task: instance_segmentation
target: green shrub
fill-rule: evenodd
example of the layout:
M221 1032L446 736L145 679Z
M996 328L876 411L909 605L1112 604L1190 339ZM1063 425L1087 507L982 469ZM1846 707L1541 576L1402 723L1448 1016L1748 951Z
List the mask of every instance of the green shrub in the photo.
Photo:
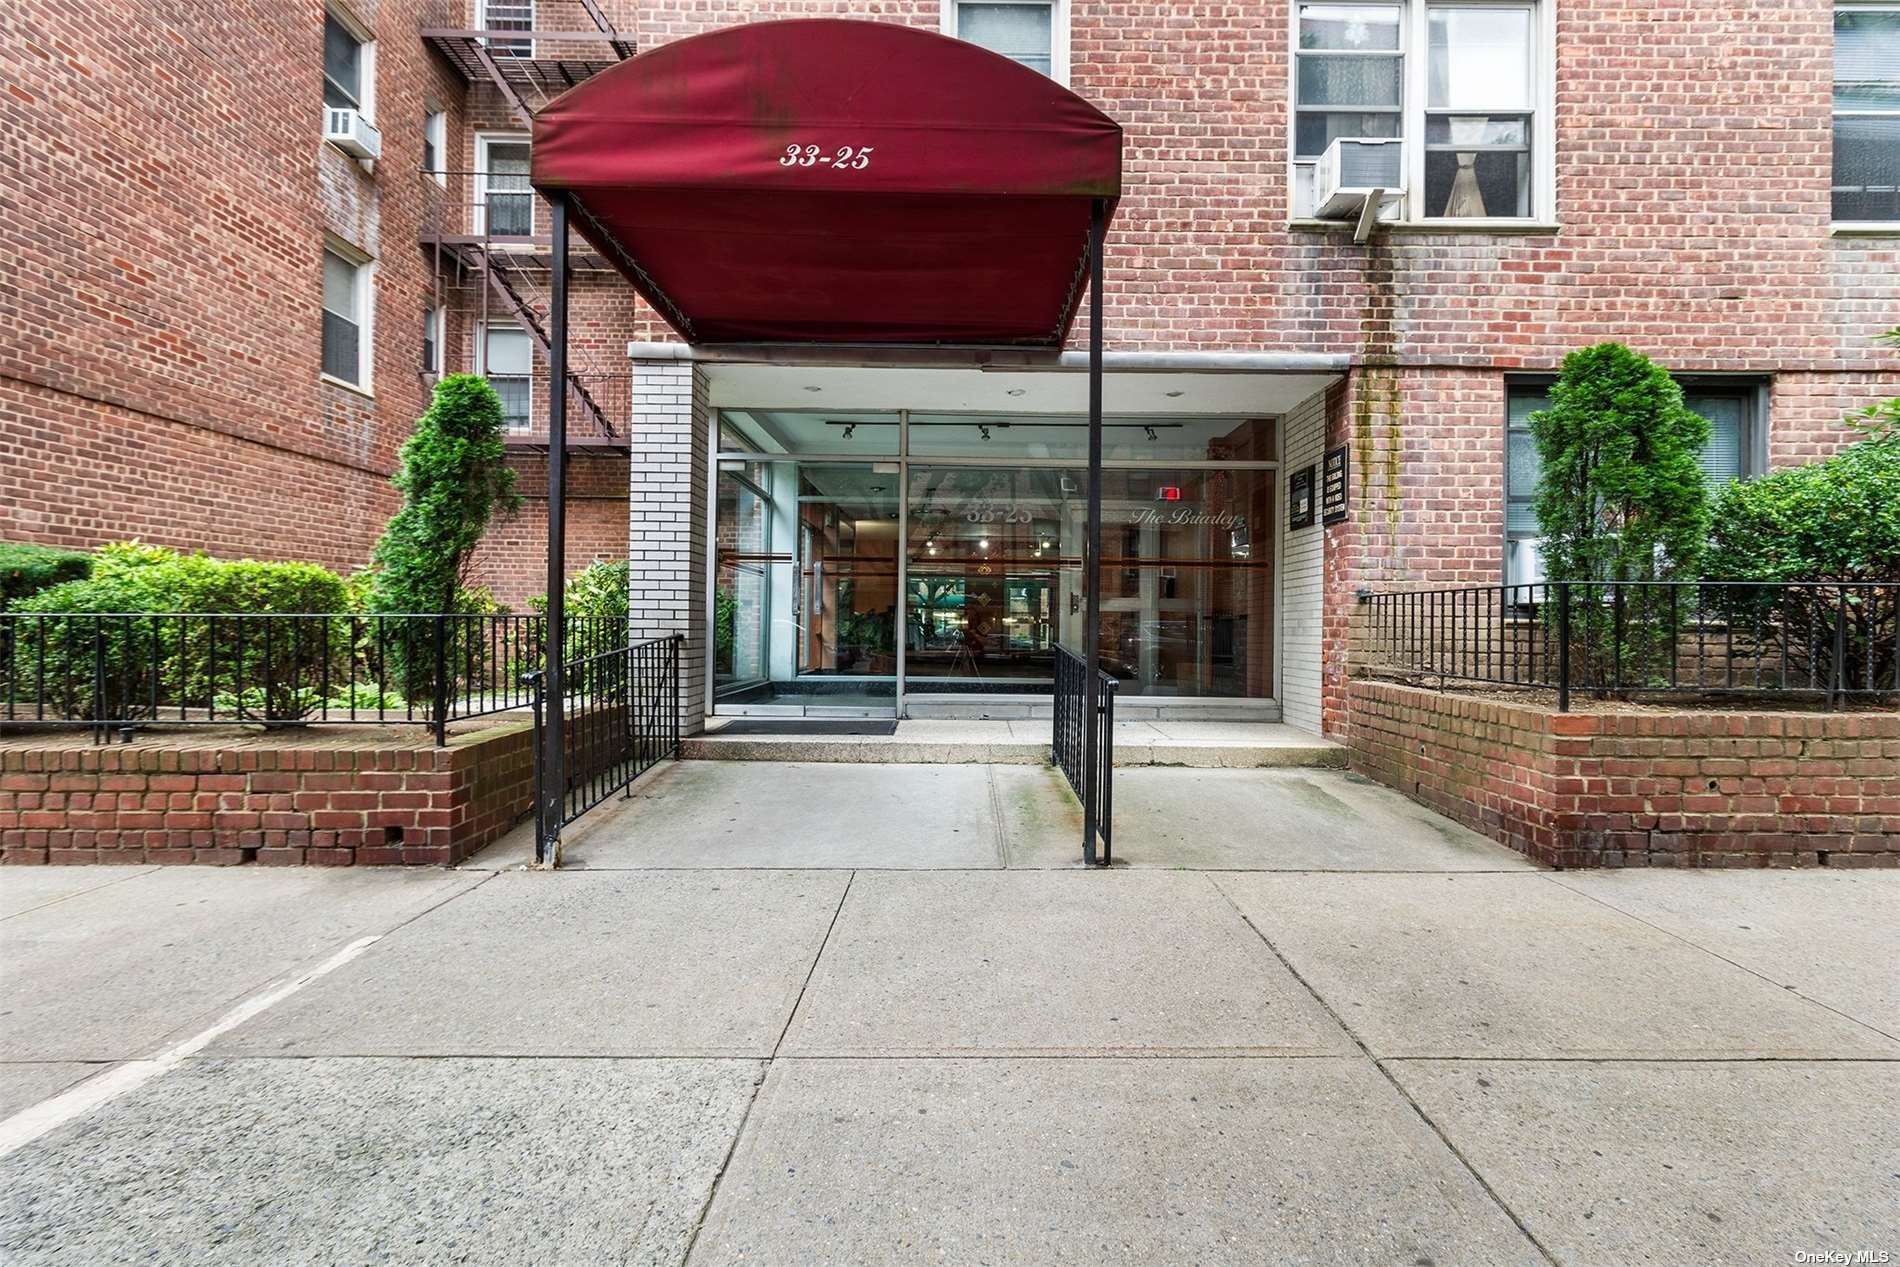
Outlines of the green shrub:
M0 542L0 610L55 584L84 578L91 571L92 555L86 552L32 544Z
M438 381L431 404L400 451L400 467L392 482L403 494L404 504L387 525L373 552L376 566L371 605L380 612L423 613L463 611L468 567L493 513L512 514L518 507L514 473L506 468L502 404L490 385L478 376L459 373Z
M46 681L48 694L62 708L83 714L96 706L108 717L137 716L152 705L207 707L222 693L241 699L268 679L275 684L269 699L259 698L250 713L274 719L302 717L309 705L298 692L326 679L348 683L354 649L347 612L350 595L344 579L318 565L296 562L229 561L133 543L102 546L89 577L57 584L12 605L13 612L46 617L17 625L16 677L23 677L17 656L31 653L33 682ZM140 614L276 614L276 621L169 620ZM288 613L320 613L323 618L290 620ZM95 661L108 667L102 681L95 680Z
M625 560L598 559L568 579L564 587L564 608L567 616L626 618L629 613L629 563ZM547 595L539 595L529 600L529 605L536 613L546 613Z
M730 673L735 671L736 640L739 605L737 595L729 588L721 587L716 590L714 597L714 618L716 663L719 671Z
M14 611L41 612L341 613L349 610L349 588L342 578L319 565L300 562L229 561L134 542L101 546L88 577L61 583L11 605Z
M1728 484L1715 499L1705 572L1712 579L1760 581L1900 581L1900 432L1854 444L1823 461L1778 470L1753 480Z
M1900 430L1889 430L1816 463L1776 471L1752 481L1731 484L1716 498L1706 572L1713 579L1764 582L1900 582ZM1790 667L1797 677L1826 681L1838 643L1844 655L1843 674L1855 684L1883 678L1895 662L1896 626L1900 624L1895 597L1867 590L1789 587L1783 589L1720 591L1730 624L1765 641L1770 658ZM1899 418L1900 402L1891 402Z
M1529 422L1543 463L1535 500L1547 573L1553 581L1693 579L1708 527L1707 495L1697 456L1709 438L1709 423L1685 407L1681 389L1664 369L1620 344L1607 343L1570 353L1552 390L1550 407L1532 414Z
M1709 438L1709 422L1686 408L1680 387L1663 368L1620 344L1605 343L1570 353L1551 392L1551 405L1529 417L1542 464L1535 502L1548 578L1571 583L1573 664L1587 681L1636 687L1663 684L1677 632L1665 595L1653 586L1611 591L1599 583L1693 580L1707 536L1708 496L1697 456Z

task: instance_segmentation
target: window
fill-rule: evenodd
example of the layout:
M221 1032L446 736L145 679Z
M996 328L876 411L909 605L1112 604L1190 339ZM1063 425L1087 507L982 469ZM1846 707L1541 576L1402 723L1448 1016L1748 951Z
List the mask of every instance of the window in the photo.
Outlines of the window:
M420 369L424 375L437 375L441 373L443 340L446 327L446 311L444 307L425 308L423 315L423 324Z
M534 0L486 0L480 6L479 26L484 30L497 31L531 31L534 26ZM531 58L535 55L533 38L490 37L487 41L488 49L497 56Z
M480 371L501 398L505 428L510 431L526 431L530 427L532 412L531 378L532 370L531 344L527 333L518 327L491 326L486 329Z
M446 151L446 115L444 111L432 108L425 111L422 170L446 188L447 182L445 161Z
M373 117L374 61L374 45L366 33L333 12L326 12L324 27L324 103L326 107L356 109L366 117Z
M1552 150L1545 99L1551 43L1543 28L1547 17L1540 3L1394 1L1386 3L1309 3L1297 5L1294 69L1293 208L1296 217L1309 216L1314 206L1313 167L1332 142L1341 139L1402 140L1403 216L1409 221L1532 220L1550 215L1546 191Z
M1900 4L1856 4L1839 6L1835 11L1833 194L1833 219L1837 222L1900 222Z
M477 230L497 237L528 236L533 232L533 194L529 183L530 147L526 139L514 136L504 137L481 136L477 146Z
M370 370L369 303L371 266L366 259L347 255L338 249L326 246L323 252L321 371L326 377L367 390Z
M1018 0L1014 2L968 2L964 0L945 0L944 29L956 37L991 50L1065 83L1067 79L1067 0Z
M1698 458L1705 477L1712 489L1733 480L1750 478L1759 473L1764 449L1759 424L1761 385L1749 383L1732 384L1690 380L1683 383L1685 406L1710 422L1710 439ZM1549 404L1548 388L1541 385L1514 385L1509 389L1507 411L1506 534L1508 542L1536 540L1539 529L1533 502L1542 467L1528 417ZM1507 582L1526 583L1533 578L1511 573L1507 562Z

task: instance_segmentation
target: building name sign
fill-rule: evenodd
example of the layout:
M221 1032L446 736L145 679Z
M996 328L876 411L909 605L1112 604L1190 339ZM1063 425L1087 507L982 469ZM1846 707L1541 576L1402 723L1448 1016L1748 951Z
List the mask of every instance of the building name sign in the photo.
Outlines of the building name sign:
M1229 529L1244 525L1246 517L1225 511L1212 512L1180 507L1169 510L1160 510L1152 508L1142 508L1130 512L1130 523L1139 526L1210 526Z

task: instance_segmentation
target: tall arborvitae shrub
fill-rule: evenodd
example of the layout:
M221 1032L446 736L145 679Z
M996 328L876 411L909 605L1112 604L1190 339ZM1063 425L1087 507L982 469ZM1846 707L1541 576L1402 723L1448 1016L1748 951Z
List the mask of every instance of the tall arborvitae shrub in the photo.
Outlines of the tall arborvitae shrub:
M478 375L449 375L438 382L431 405L400 452L400 467L393 480L405 502L386 527L373 552L377 570L372 589L372 606L380 612L450 613L462 607L468 567L491 518L497 513L511 516L520 505L513 472L505 466L503 406L491 386Z
M1595 687L1639 688L1669 681L1682 608L1681 594L1650 584L1607 586L1605 582L1667 582L1693 580L1708 536L1708 496L1697 456L1709 439L1709 422L1686 408L1680 387L1664 369L1623 345L1606 343L1572 352L1566 359L1547 408L1531 415L1530 424L1543 465L1535 499L1548 578L1569 584L1563 596L1572 619L1571 664L1579 682Z
M1697 455L1709 439L1709 423L1685 407L1681 389L1664 369L1621 344L1606 343L1570 353L1551 392L1551 404L1529 418L1542 463L1535 501L1547 573L1552 580L1579 581L1692 579L1706 541L1709 518L1707 494Z

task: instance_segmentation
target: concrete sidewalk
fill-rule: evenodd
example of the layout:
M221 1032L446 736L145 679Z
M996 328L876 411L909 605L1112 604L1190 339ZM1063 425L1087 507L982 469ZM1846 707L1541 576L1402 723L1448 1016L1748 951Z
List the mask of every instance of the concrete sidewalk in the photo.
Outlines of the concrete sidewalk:
M688 763L575 835L572 872L523 873L505 851L457 872L72 869L0 872L0 1114L0 1260L13 1263L1282 1264L1785 1263L1806 1252L1900 1249L1900 873L1549 874L1471 842L1331 772L1153 772L1206 783L1197 797L1225 838L1171 842L1151 825L1128 868L1097 874L1041 853L1067 825L1008 810L1019 769L942 768L887 781L892 799L810 767L774 767L783 780L733 784ZM1188 792L1146 793L1152 823L1176 822ZM88 1112L72 1090L128 1084ZM922 803L967 824L970 840L919 812Z

